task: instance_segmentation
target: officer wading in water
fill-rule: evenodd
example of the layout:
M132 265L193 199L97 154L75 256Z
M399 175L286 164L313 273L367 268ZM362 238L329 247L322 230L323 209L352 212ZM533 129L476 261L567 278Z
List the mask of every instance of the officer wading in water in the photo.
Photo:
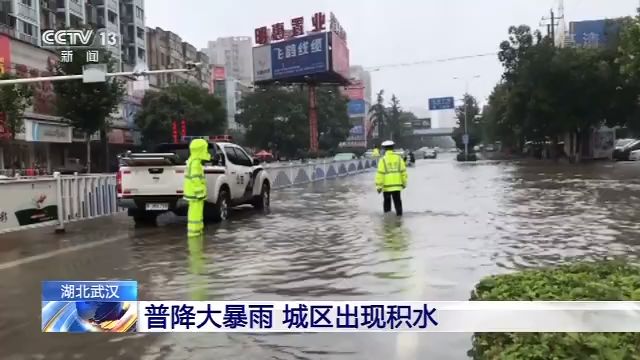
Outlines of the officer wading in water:
M402 216L403 213L401 195L401 191L406 188L408 177L405 162L402 157L393 151L395 145L393 141L386 141L381 144L384 152L378 163L377 173L375 179L376 188L378 193L383 192L383 204L384 212L387 213L391 211L391 200L393 200L395 211L398 216Z
M207 197L207 187L203 164L203 162L212 160L208 150L208 142L202 139L193 139L189 145L190 155L187 161L187 167L184 182L183 197L188 203L188 212L187 217L188 221L187 228L189 237L194 236L201 236L204 231L204 204Z

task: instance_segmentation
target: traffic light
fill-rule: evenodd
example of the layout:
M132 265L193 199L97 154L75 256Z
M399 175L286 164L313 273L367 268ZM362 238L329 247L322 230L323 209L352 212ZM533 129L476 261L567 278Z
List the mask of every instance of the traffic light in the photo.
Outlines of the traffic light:
M174 143L178 143L179 142L179 138L177 122L176 120L172 121L172 129L173 141Z

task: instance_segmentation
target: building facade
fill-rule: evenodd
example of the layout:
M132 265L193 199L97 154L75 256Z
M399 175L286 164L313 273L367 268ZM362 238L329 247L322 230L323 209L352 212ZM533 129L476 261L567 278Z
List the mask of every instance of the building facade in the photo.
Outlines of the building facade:
M245 83L252 83L253 79L253 69L252 50L253 42L251 37L226 37L219 38L215 41L209 41L206 49L202 49L209 57L211 64L225 66L227 77L233 78Z
M209 90L210 84L209 56L205 53L197 50L197 48L188 42L184 42L180 36L172 32L156 27L155 29L147 28L148 67L152 70L185 68L188 63L202 63L198 71L189 73L162 74L150 77L150 85L154 88L161 88L173 83L186 82L194 83Z
M235 36L237 37L221 37L214 41L209 41L206 48L202 49L209 57L212 66L219 69L222 68L223 78L212 73L215 94L222 99L227 111L227 122L228 128L238 131L243 131L243 128L237 123L235 119L239 109L238 105L242 97L253 90L253 62L252 51L253 41L251 37Z
M48 70L52 64L58 60L58 54L42 47L41 34L45 29L76 28L88 26L118 34L119 44L107 48L117 61L116 69L130 69L141 63L146 63L146 50L144 18L144 0L0 0L0 72L11 72L21 77L51 76ZM55 100L52 83L41 82L34 85L33 105L24 113L24 130L16 135L15 142L2 141L0 147L0 169L11 167L24 168L38 167L49 172L64 166L70 158L78 157L85 163L84 142L85 136L67 125L55 112ZM127 93L122 103L111 117L112 130L106 135L112 145L135 146L139 138L132 119L139 108L143 94L132 89L133 80L127 79ZM0 126L0 138L6 138L5 129ZM91 162L98 163L99 156ZM100 140L95 134L91 139Z

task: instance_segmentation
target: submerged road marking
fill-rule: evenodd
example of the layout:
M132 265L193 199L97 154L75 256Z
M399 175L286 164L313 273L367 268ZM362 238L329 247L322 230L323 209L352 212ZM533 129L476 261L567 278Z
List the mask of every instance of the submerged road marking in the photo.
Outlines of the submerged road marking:
M115 242L129 238L128 234L124 235L124 234L97 241L71 246L61 249L27 257L3 263L0 263L0 271L16 267L61 255L77 251L91 248Z

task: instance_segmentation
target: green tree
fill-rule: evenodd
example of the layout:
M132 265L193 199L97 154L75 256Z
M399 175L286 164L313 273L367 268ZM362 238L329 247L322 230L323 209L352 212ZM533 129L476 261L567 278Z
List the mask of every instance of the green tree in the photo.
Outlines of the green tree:
M54 90L56 97L56 107L59 115L70 121L72 126L84 132L86 137L87 157L87 170L91 172L91 155L90 136L100 131L105 153L105 171L108 171L109 157L107 133L109 128L109 117L117 108L125 93L123 81L113 77L102 83L84 83L80 80L60 81L53 82ZM100 51L100 62L107 65L108 72L114 72L116 62L109 51L94 49L86 49L84 50L74 50L71 62L58 62L51 71L57 76L82 74L84 65L88 64L87 59L87 51Z
M394 93L389 104L391 105L388 109L388 118L387 116L388 124L388 128L391 139L396 143L400 143L403 135L403 125L400 118L402 111L399 100Z
M0 87L0 112L4 115L3 124L10 137L8 140L8 154L10 161L9 166L13 169L15 168L13 158L13 144L17 133L24 131L24 121L23 116L26 109L31 105L33 93L31 88L25 85L16 84L12 85L4 85ZM1 73L0 80L9 80L17 77L9 73Z
M467 119L467 132L469 136L469 142L468 144L469 152L473 152L473 147L477 145L480 137L480 130L479 123L476 119L480 112L476 98L469 94L465 94L463 100L463 104L456 108L457 126L454 130L452 136L458 148L462 150L465 148L463 141L463 135L465 132L465 116Z
M170 142L172 138L172 121L186 119L187 135L195 136L200 135L212 135L224 133L226 126L226 112L220 100L216 97L208 93L206 89L191 83L175 83L158 91L148 91L143 99L141 110L137 113L135 121L141 131L144 145L148 147L164 142Z
M378 139L385 139L385 126L388 120L388 114L386 109L384 105L384 90L380 90L377 94L376 99L376 103L370 107L369 111L371 122L373 128L378 127Z
M341 94L337 87L328 87L324 88L318 88L317 93L318 115L319 148L327 152L334 152L338 149L338 145L348 138L350 129L352 128L348 113L348 103L349 99Z
M237 121L246 128L246 140L248 144L260 149L267 149L286 156L294 156L299 149L307 148L309 140L308 116L305 110L308 106L307 95L298 89L279 87L261 87L252 93L245 96L239 103L240 112L237 117Z
M623 61L616 59L615 45L596 49L556 48L550 38L543 38L539 32L533 33L527 25L509 28L509 39L500 44L499 58L503 65L504 71L502 82L498 84L489 98L489 102L481 122L481 133L484 138L501 141L508 147L522 147L526 141L555 144L566 134L575 134L574 150L581 151L581 139L587 139L591 129L605 123L610 126L628 124L638 118L638 82L629 79L621 69ZM624 45L624 36L618 41L615 26L610 26L611 43ZM626 20L620 20L617 24L624 24Z
M247 129L246 138L247 143L258 148L269 149L286 156L302 156L309 148L309 122L308 117L309 107L306 87L263 87L244 97L239 105L241 111L236 120ZM321 151L334 151L340 142L344 141L348 137L351 126L347 112L347 99L341 95L337 88L331 87L319 87L317 93L319 147Z

